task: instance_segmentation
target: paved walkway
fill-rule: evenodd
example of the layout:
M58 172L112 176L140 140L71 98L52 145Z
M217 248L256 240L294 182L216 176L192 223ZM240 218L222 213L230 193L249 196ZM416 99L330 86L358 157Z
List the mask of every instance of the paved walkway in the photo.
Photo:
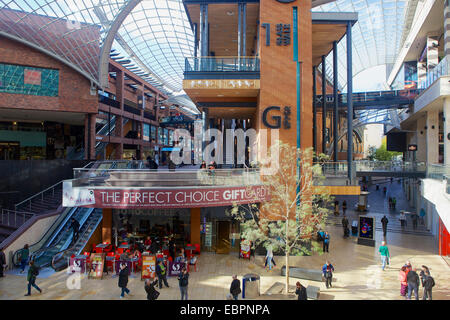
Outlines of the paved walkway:
M411 217L407 214L407 225L405 229L402 229L399 219L400 211L403 210L410 212L416 212L415 208L410 207L403 190L402 184L396 178L392 183L388 180L390 179L380 178L378 180L374 180L373 185L368 188L369 193L368 200L369 210L363 213L355 210L358 200L358 196L336 196L336 200L339 200L340 214L337 218L330 214L329 223L336 225L341 225L342 213L341 205L345 199L347 202L347 210L346 214L350 223L354 220L358 220L359 215L375 216L376 226L375 224L376 230L382 231L381 219L385 214L389 220L388 227L388 233L393 232L399 232L407 234L428 235L432 235L424 226L419 223L417 229L413 229ZM389 197L396 197L397 202L395 210L389 209ZM387 192L384 196L383 187L387 187ZM376 184L379 183L380 188L376 191Z
M429 267L436 283L432 298L450 300L450 268L443 258L436 254L436 244L433 237L396 233L388 233L387 240L392 258L390 267L384 273L380 267L380 260L377 252L382 233L376 233L377 248L356 245L356 238L343 239L340 227L328 226L331 235L330 252L324 255L314 254L310 256L292 258L291 265L320 270L325 260L329 259L335 267L335 282L332 288L326 290L325 283L301 280L302 284L319 286L321 291L320 300L338 299L375 300L386 299L394 300L403 299L399 294L398 270L406 260L410 260L414 268L425 264ZM261 294L265 293L277 283L284 283L284 278L280 274L280 269L284 264L284 257L275 256L277 268L270 272L263 269L263 257L258 256L255 261L238 259L236 255L217 255L213 253L202 253L199 258L199 268L197 272L191 272L189 283L189 298L203 300L223 300L229 291L232 274L237 274L239 278L248 273L258 273L261 277ZM103 280L92 280L82 275L80 290L68 290L67 285L68 276L63 270L45 278L39 276L36 282L44 290L41 295L33 289L31 297L24 297L26 290L26 275L8 275L4 278L0 278L0 300L33 299L51 299L56 300L79 299L108 299L119 300L120 291L117 285L118 279L107 274ZM130 279L128 287L133 295L123 299L138 300L145 299L144 285L139 276ZM172 300L180 298L177 280L169 277L170 288L163 288L159 299ZM261 299L295 299L294 295L286 296L278 294L260 296ZM294 286L298 279L290 278L290 285Z

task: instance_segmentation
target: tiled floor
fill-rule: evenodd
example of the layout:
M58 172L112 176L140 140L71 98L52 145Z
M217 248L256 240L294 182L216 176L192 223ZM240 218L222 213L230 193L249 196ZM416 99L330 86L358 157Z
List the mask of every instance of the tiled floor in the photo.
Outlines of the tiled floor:
M419 268L423 263L429 267L436 283L433 292L433 298L450 300L450 268L443 258L437 255L435 241L433 237L396 233L388 233L387 239L392 258L390 268L383 272L380 267L380 260L377 252L381 236L380 232L376 232L377 248L357 245L355 238L343 239L341 227L329 226L331 236L330 253L322 255L316 254L306 257L293 257L292 265L320 270L325 260L329 259L335 267L335 282L332 289L326 289L324 283L300 280L305 286L310 285L320 286L320 299L403 299L399 294L398 270L406 260L410 260L413 266ZM284 277L280 276L280 267L284 265L284 257L275 257L277 268L270 272L263 269L263 257L257 257L256 262L238 259L236 255L217 255L204 252L199 258L199 268L197 272L191 272L189 283L189 298L203 300L223 300L229 291L232 273L238 274L239 278L248 273L258 273L261 277L261 293L264 293L277 282L284 283ZM4 278L0 278L0 299L112 299L119 300L120 291L117 285L118 279L107 275L103 280L92 280L82 275L81 290L69 290L66 284L68 276L65 272L58 272L46 278L38 278L37 283L43 290L42 295L32 289L32 297L24 297L26 290L26 275L8 275ZM132 294L124 299L146 299L140 275L130 279L128 286ZM159 299L180 299L177 280L169 277L170 288L163 288ZM294 295L288 296L275 294L262 296L261 299L295 299ZM294 285L298 279L290 278L290 285Z

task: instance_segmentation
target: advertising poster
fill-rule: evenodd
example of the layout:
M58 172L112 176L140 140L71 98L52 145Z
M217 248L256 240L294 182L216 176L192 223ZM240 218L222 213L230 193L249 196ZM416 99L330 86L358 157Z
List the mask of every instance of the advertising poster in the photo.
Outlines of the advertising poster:
M170 261L169 266L170 264L169 271L168 275L171 276L178 276L181 272L184 267L185 267L185 263L183 262L171 262Z
M156 274L155 275L156 261L155 256L149 256L143 255L142 258L142 267L141 280L146 279L154 278Z
M245 242L241 242L240 251L240 258L249 259L250 259L250 246L249 244Z
M98 279L102 279L104 266L104 253L94 253L92 254L91 255L91 266L88 277L91 278Z
M366 217L360 216L359 219L359 236L360 238L369 239L373 239L374 235L374 218L372 217Z

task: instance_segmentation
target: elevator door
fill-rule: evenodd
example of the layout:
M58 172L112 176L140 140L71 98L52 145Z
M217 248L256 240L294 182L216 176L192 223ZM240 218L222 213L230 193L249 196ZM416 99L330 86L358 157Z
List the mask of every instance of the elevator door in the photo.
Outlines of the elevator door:
M228 254L230 251L230 241L229 237L230 233L230 222L228 221L218 221L217 224L217 240L216 253L221 254Z

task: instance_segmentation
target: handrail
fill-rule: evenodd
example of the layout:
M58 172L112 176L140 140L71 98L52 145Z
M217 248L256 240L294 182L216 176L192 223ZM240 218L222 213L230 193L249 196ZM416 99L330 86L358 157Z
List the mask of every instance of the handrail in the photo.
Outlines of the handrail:
M53 189L53 193L54 195L54 190L58 185L62 184L63 181L59 181L59 182L47 188L32 196L14 205L16 210L17 210L17 207L29 201L30 201L30 211L31 209L31 200L41 195L41 200L43 200L43 194L49 190Z
M1 214L1 224L7 226L12 227L18 227L17 222L17 214L22 215L23 217L23 223L24 223L35 215L35 213L22 211L12 210L6 209L2 209ZM11 225L11 223L10 218L12 212L14 215L14 225ZM5 214L8 217L7 222L6 224L3 218ZM25 217L28 215L30 215L30 217L28 218Z

